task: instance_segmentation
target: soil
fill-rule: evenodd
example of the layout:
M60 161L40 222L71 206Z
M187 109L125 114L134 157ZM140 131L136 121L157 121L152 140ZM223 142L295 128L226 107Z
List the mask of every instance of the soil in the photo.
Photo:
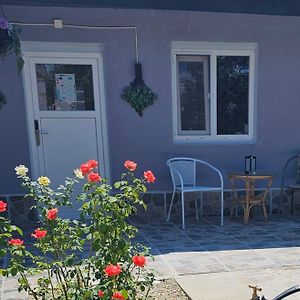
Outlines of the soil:
M190 299L174 279L168 279L161 281L155 282L153 287L150 291L149 296L149 300L190 300Z

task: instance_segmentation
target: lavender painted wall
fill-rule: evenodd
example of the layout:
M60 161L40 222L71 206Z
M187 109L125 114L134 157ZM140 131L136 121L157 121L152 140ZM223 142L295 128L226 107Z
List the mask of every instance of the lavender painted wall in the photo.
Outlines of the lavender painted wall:
M244 155L256 154L258 162L258 168L266 170L279 171L288 157L300 151L299 127L300 123L299 113L300 109L300 17L282 17L175 11L61 8L23 7L3 6L7 16L11 21L28 22L52 22L52 18L61 18L65 23L95 25L137 25L138 31L140 60L143 65L143 73L146 84L158 94L158 99L154 105L146 109L143 118L139 117L127 103L120 98L121 90L134 78L134 37L131 31L116 31L73 29L56 30L52 28L38 27L22 27L21 39L29 41L45 41L95 43L102 43L104 47L104 72L106 87L109 144L112 176L116 178L122 170L122 164L125 159L133 159L139 163L139 170L152 169L157 176L157 182L152 189L167 189L172 187L165 161L172 156L192 156L208 161L222 170L225 176L226 171L243 168ZM170 42L180 40L214 42L254 42L258 44L257 106L256 123L257 140L255 144L175 144L172 139L172 111ZM29 156L22 79L17 73L13 56L0 64L0 85L8 99L8 103L0 112L0 134L1 138L0 157L1 174L0 193L11 193L20 192L19 185L14 177L13 166L19 163L29 164Z

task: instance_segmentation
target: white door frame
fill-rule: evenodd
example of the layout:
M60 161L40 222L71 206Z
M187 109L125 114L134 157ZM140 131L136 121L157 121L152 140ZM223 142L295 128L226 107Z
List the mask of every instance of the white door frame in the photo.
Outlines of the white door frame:
M92 63L93 69L93 73L97 72L98 83L94 84L94 90L97 86L99 90L95 92L94 99L95 111L93 111L96 122L96 130L99 158L103 163L102 169L105 172L100 175L110 180L110 172L107 125L106 112L105 89L103 71L102 46L98 44L70 43L36 42L28 42L21 43L23 58L25 63L22 71L24 88L27 125L29 143L30 163L31 176L34 179L43 174L40 174L41 167L39 164L39 155L35 139L34 116L34 104L33 102L36 97L33 87L36 80L31 76L34 74L30 68L31 62L46 61L58 62L67 59L77 61ZM56 112L56 117L67 117L65 112ZM83 114L82 112L72 112L72 118ZM83 115L88 115L89 111L84 111ZM100 127L102 132L98 131ZM49 117L49 110L47 114ZM98 114L94 113L99 112Z

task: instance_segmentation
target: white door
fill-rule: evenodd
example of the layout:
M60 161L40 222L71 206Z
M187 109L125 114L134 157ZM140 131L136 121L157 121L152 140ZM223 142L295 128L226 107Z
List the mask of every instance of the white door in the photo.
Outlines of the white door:
M84 162L90 159L98 159L100 167L99 171L102 177L107 177L105 158L103 130L104 125L101 116L101 94L101 72L99 58L70 57L68 53L52 56L48 54L39 56L31 54L26 58L27 65L24 74L26 88L29 131L33 170L32 174L36 177L41 175L49 177L51 181L51 187L55 189L62 184L67 176L72 176L74 169L78 168ZM79 216L78 209L79 205L75 200L72 209L66 208L60 210L61 217L75 218ZM78 187L75 192L80 192Z

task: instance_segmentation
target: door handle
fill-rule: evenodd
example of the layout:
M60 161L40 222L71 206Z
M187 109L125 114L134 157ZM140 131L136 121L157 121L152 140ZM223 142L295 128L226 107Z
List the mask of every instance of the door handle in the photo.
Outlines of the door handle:
M39 146L40 146L40 137L39 124L38 120L34 120L35 137L36 141L36 145Z

